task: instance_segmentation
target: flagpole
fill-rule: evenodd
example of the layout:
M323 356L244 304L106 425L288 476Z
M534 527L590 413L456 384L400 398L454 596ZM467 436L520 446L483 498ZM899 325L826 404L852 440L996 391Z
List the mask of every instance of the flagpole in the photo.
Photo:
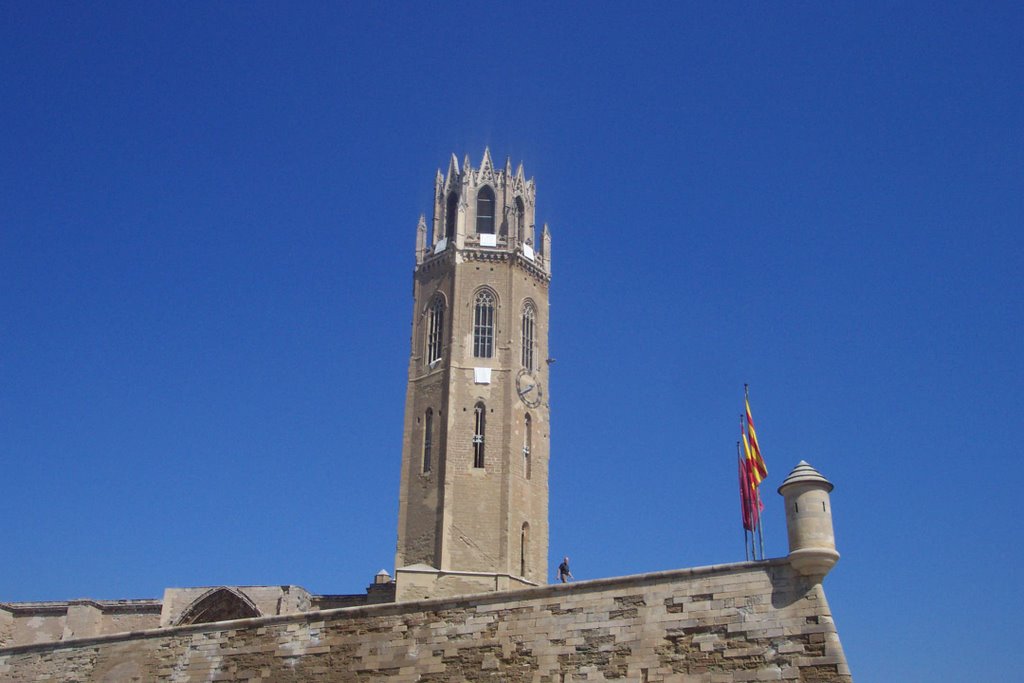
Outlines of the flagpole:
M760 555L762 561L765 556L764 545L763 522L759 509L756 528L756 541L760 547ZM744 422L749 422L749 384L745 383L744 388L745 407L748 419ZM758 490L758 501L760 504L759 494ZM760 456L758 446L758 455ZM757 446L756 442L754 445Z
M765 560L764 542L762 520L761 522L761 517L759 514L758 523L758 537L760 545L760 552L761 560Z
M761 523L761 509L760 492L756 486L751 486L751 505L753 525L751 532L752 557L755 561L764 558L758 556L757 534ZM748 470L750 464L748 461Z
M740 441L736 441L739 471L741 502L741 525L743 530L745 557L746 562L750 560L750 543L748 537L748 531L746 527L747 512L748 508L746 500L745 487L744 469L740 460L742 460L741 447Z
M751 537L752 555L754 562L761 558L758 557L757 542L757 526L760 522L759 521L760 512L759 510L751 514L757 516L753 524L753 528L751 531ZM752 509L757 509L757 500L752 501ZM756 490L754 494L756 496Z
M738 441L737 445L739 457L743 460L744 464L743 473L743 485L748 508L747 517L751 525L750 529L744 528L745 546L745 551L749 548L748 558L756 560L756 543L754 519L756 512L753 496L753 492L750 488L750 480L749 465L744 452L740 448L740 444ZM741 436L741 441L744 433L744 422L745 416L740 414Z
M745 450L738 441L739 458L744 462L743 471L743 488L748 506L747 519L750 525L750 533L748 541L745 528L745 541L749 547L749 552L748 557L753 560L757 559L756 554L757 550L756 541L756 528L755 519L756 509L755 502L753 497L754 493L750 486L750 481L749 464L746 457ZM741 413L740 417L741 437L741 441L745 438L745 416Z
M761 539L760 548L761 552L760 559L764 560L763 547L763 538L761 535L761 520L760 499L758 487L754 488L756 499L752 505L757 508L757 513L756 522L752 531L752 539L751 541L754 546L754 554L755 560L757 559L758 539ZM749 405L749 384L744 382L744 395L745 405ZM745 434L747 431L747 421L745 412L741 417L741 424ZM749 433L747 437L749 440Z

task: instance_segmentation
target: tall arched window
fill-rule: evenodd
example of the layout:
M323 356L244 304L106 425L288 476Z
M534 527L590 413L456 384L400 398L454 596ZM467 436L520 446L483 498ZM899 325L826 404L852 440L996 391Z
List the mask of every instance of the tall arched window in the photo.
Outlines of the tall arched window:
M528 412L525 416L525 429L523 450L525 478L531 480L532 470L532 460L531 456L532 442L532 419Z
M458 212L459 197L458 193L452 192L448 197L446 206L445 219L445 238L451 241L455 235L457 214Z
M433 413L432 409L428 408L425 415L424 424L423 447L423 459L422 472L429 473L432 467L432 451L433 431L432 427L433 417Z
M524 522L521 528L521 549L520 576L525 577L527 574L528 566L527 557L528 559L529 541L529 524Z
M516 211L516 237L519 242L523 242L525 239L525 207L521 198L517 197L515 201Z
M484 289L478 292L475 298L474 307L473 352L474 357L481 358L489 358L493 356L494 325L495 297L491 291Z
M476 232L479 234L494 234L495 231L494 226L495 196L493 191L489 186L484 186L479 191L477 197L477 227Z
M478 403L475 407L474 412L475 426L474 424L473 447L473 452L474 456L473 465L476 468L484 468L484 445L486 421L486 409L483 403Z
M523 308L522 319L522 354L521 358L523 367L532 372L534 368L534 341L535 331L536 311L532 303L527 302Z
M426 363L432 364L441 359L443 344L444 315L445 303L442 296L437 295L431 303L428 313L427 342L427 346Z

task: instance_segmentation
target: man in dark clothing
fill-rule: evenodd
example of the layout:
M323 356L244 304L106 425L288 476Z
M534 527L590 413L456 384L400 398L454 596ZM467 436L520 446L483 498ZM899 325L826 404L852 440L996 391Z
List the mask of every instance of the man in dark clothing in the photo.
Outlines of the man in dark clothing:
M564 583L568 580L574 578L569 568L569 557L565 556L558 568L558 576L561 582Z

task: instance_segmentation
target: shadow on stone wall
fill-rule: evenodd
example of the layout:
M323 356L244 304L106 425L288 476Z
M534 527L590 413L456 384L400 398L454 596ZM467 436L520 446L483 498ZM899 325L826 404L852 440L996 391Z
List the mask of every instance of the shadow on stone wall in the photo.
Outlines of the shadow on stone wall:
M797 574L787 565L778 565L765 568L772 586L771 599L772 606L777 609L787 608L797 602L806 599L813 590L817 584Z

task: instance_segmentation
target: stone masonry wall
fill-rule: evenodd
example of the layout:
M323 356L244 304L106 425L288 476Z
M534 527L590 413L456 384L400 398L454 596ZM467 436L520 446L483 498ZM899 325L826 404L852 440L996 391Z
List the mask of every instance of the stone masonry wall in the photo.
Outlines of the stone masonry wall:
M36 644L138 630L157 628L160 624L160 602L152 600L95 601L87 599L68 601L13 603L0 603L0 648Z
M726 683L763 680L847 682L851 680L822 588L797 575L785 559L664 572L457 598L372 606L207 624L0 650L0 681L318 681L459 683L466 681L561 683L568 681L638 681L644 683Z

